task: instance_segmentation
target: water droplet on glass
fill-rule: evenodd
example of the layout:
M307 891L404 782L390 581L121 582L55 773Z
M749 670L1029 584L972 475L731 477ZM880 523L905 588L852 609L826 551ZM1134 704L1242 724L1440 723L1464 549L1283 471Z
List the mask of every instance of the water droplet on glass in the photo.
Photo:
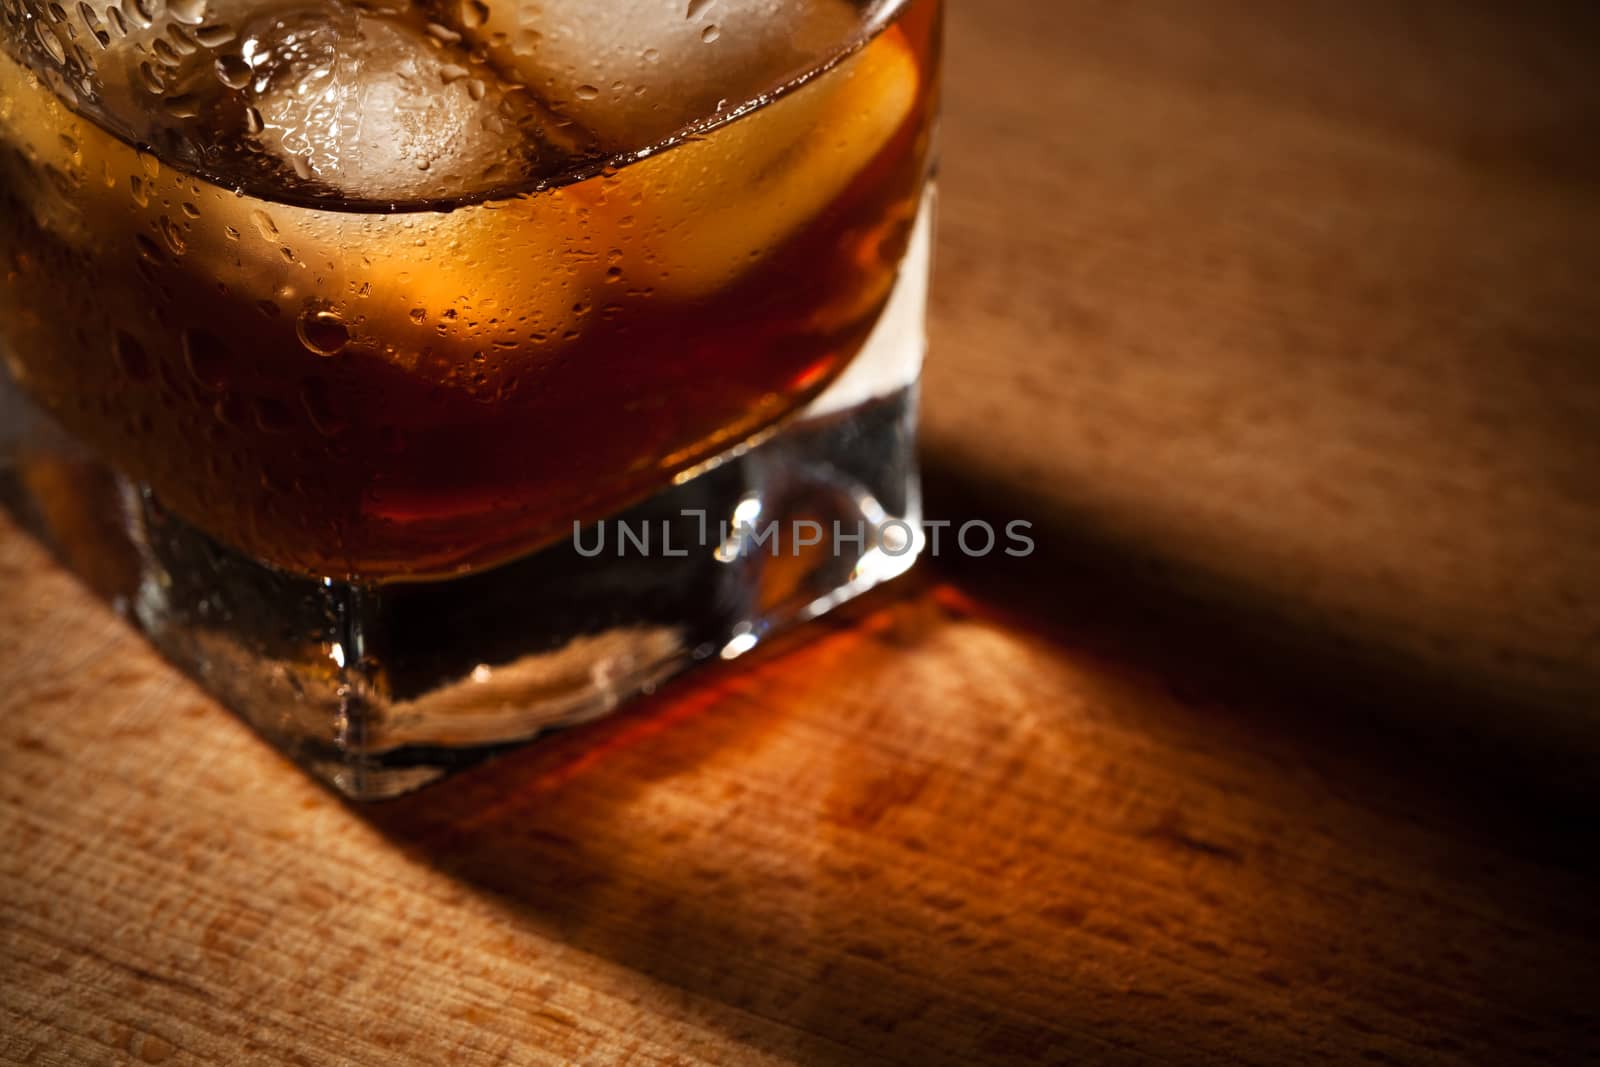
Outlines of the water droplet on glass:
M46 29L43 21L35 21L33 26L35 36L40 46L44 48L56 63L64 63L66 59L66 50L62 42L53 31Z
M252 72L251 68L241 56L231 54L217 57L214 67L218 80L230 88L241 89L248 85Z
M201 44L209 48L216 48L233 41L236 37L236 32L230 25L218 23L199 27L193 31L194 38Z
M154 95L160 95L164 93L165 87L163 80L152 63L148 61L143 61L138 68L140 82L147 91Z
M192 55L199 50L199 44L191 34L181 26L175 25L169 25L167 33L172 46L180 55L187 56Z
M272 219L264 211L257 209L251 213L251 220L257 230L263 238L269 241L275 241L279 234L278 229Z
M477 28L483 25L488 19L490 11L487 5L481 0L464 0L460 8L460 16L462 24L468 28Z
M321 378L308 378L302 384L300 395L302 405L315 428L325 436L333 436L346 427L346 421L334 408L327 385Z
M80 0L77 8L80 19L85 29L92 35L97 34L101 27L101 23L99 17L91 6L84 0Z
M264 121L259 111L254 106L246 106L244 113L244 123L247 132L253 135L261 132L264 127Z
M588 101L596 99L600 95L600 90L594 86L587 84L583 84L576 87L575 94L578 99Z
M715 0L689 0L687 9L686 18L692 20L705 12L712 4Z
M220 389L226 380L228 353L222 342L213 335L201 329L186 329L182 335L182 345L185 363L192 377L200 384L209 389Z
M296 327L299 338L307 349L320 356L333 356L343 349L350 341L349 329L334 311L320 308L307 308L297 319Z
M151 51L161 65L171 68L178 68L181 64L181 59L173 45L163 38L158 38L151 46Z
M701 36L702 41L706 43L710 43L714 42L719 38L721 33L720 28L714 24L708 26L702 31Z
M125 331L117 330L114 342L114 352L117 363L128 377L135 381L146 381L152 377L152 366L146 353L137 340Z
M249 409L245 400L234 392L224 391L213 405L213 413L217 420L225 425L234 426L240 425L248 418ZM239 466L235 461L234 466Z
M280 432L291 428L293 420L288 408L278 400L268 397L258 397L254 402L256 426L266 433Z
M170 96L165 99L165 109L175 118L185 119L197 117L199 113L198 101L195 95L186 93L174 96Z
M179 22L193 25L197 25L204 21L207 5L206 0L167 0L166 9L171 16Z
M182 256L186 251L186 243L178 225L167 216L162 214L159 219L159 229L167 245L175 256Z

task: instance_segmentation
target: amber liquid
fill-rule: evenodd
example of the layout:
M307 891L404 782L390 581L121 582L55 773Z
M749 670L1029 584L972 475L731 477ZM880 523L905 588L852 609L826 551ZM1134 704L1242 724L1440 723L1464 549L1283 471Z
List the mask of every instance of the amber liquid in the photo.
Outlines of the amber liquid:
M34 73L0 53L0 349L19 384L69 428L189 523L255 558L287 569L360 582L435 577L495 563L571 534L573 522L607 516L796 410L825 387L862 345L890 289L914 217L927 159L938 30L937 0L920 1L834 68L761 108L658 154L551 189L432 211L381 211L366 203L296 205L236 192L137 151L66 108Z

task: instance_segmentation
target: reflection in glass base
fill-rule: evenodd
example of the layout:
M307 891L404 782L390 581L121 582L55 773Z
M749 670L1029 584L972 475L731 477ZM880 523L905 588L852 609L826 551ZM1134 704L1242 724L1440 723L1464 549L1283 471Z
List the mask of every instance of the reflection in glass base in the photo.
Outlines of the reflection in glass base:
M551 728L588 721L697 662L740 655L780 626L814 617L909 568L921 547L913 449L914 387L851 409L792 424L755 448L567 541L493 570L445 581L367 587L291 575L245 558L165 512L149 493L85 459L59 454L11 462L0 477L7 504L86 580L140 626L157 647L295 759L346 794L366 800L398 794Z
M545 731L593 719L695 663L741 655L779 627L811 618L908 569L922 547L914 433L928 246L925 219L893 299L866 350L817 402L767 438L733 453L649 501L538 553L482 573L439 582L362 586L286 574L238 554L165 512L151 494L79 451L0 374L0 498L92 587L136 623L158 648L301 764L351 798L375 799L403 793Z

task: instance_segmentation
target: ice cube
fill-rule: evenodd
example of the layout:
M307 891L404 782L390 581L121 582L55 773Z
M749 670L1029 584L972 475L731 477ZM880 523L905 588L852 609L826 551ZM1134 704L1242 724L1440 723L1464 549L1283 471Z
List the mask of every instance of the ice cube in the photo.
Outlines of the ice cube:
M512 71L556 111L577 121L611 152L631 151L657 142L690 123L747 102L835 54L859 31L863 16L848 0L445 0L459 6L459 28L469 41L486 46L489 57L501 70Z
M635 238L644 248L626 259L633 270L646 263L652 271L637 282L686 299L710 294L755 266L822 211L869 165L910 115L919 91L918 66L906 41L892 28L863 50L809 84L729 124L622 169L618 176L620 200L632 205Z
M332 188L347 198L371 200L429 199L481 188L486 176L515 177L525 170L522 111L532 103L522 89L508 90L487 66L412 25L364 11L320 7L260 19L242 33L239 54L250 71L245 89L259 118L256 140L263 149L279 156L300 179Z
M317 343L313 351L337 358L378 358L433 382L487 399L541 358L556 358L593 312L592 294L602 283L609 236L597 222L594 206L573 189L460 207L453 211L367 212L273 203L197 179L97 128L66 108L32 73L0 51L0 136L20 149L0 162L0 180L14 187L30 219L73 247L114 262L185 273L230 296L228 306L261 312L274 329L308 316L331 316L345 335L337 345ZM190 324L176 311L175 332Z
M210 190L197 201L198 216L187 236L186 266L205 271L245 303L260 306L273 319L299 322L301 343L314 354L340 359L376 359L423 380L490 401L546 359L557 359L583 327L604 270L603 243L588 206L560 190L538 196L466 206L450 212L352 213L261 202Z

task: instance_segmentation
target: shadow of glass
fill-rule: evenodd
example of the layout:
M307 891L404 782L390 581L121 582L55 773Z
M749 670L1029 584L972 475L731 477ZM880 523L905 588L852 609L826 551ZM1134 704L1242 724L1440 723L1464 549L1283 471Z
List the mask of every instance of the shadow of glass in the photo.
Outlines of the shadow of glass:
M1365 983L1362 995L1338 1008L1382 1049L1410 968L1435 965L1485 1004L1483 1040L1536 1056L1553 1050L1517 1020L1581 1008L1574 995L1598 977L1581 957L1552 962L1544 950L1558 931L1580 937L1596 829L1578 777L1553 777L1536 746L1511 749L1460 724L1517 712L1448 678L1381 661L1249 601L1198 597L1146 562L1064 526L1040 524L1038 556L1011 562L945 559L742 661L690 675L611 720L555 736L446 784L363 813L400 845L494 898L540 935L682 991L694 1016L750 1049L810 1064L1098 1061L1238 1047L1306 1051L1292 1018L1342 983ZM1000 517L1011 503L973 494L935 462L930 481L937 513ZM1331 965L1354 942L1371 960ZM1491 929L1521 936L1513 949L1484 934Z
M1600 679L1580 664L1563 664L1564 684L1517 686L1492 664L1468 656L1424 655L1391 633L1320 613L1286 586L1238 580L1238 567L1209 571L1157 541L1138 540L1072 511L1065 494L1022 496L1000 488L1004 481L947 456L927 459L929 510L998 527L1027 516L1037 550L1026 559L969 558L956 551L936 562L949 582L975 592L1012 626L1047 635L1082 653L1112 660L1166 687L1197 717L1221 716L1339 761L1349 789L1405 810L1432 811L1462 833L1495 835L1508 847L1592 871L1600 827Z

